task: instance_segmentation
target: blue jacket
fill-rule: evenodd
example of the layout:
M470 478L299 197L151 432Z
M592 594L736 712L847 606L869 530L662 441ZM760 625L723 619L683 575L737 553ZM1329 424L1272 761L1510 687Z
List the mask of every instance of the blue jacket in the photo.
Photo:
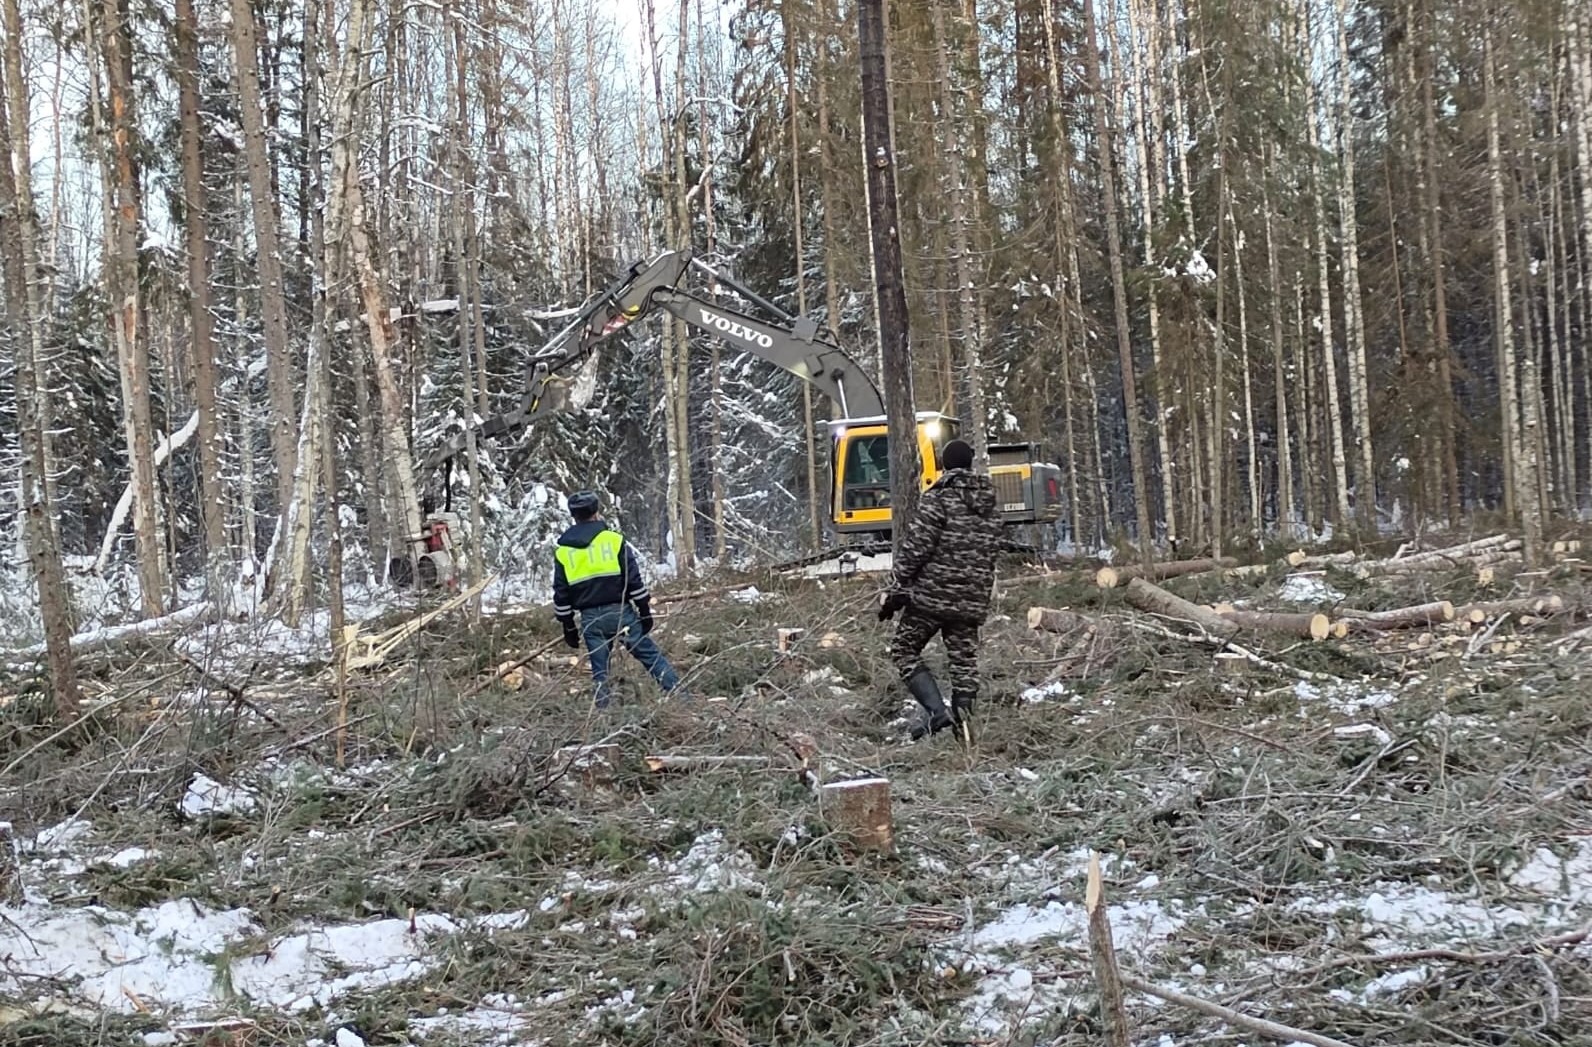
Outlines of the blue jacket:
M575 524L560 537L555 555L553 600L555 615L560 621L572 621L575 611L630 602L640 607L650 601L650 593L629 543L602 520L595 520Z

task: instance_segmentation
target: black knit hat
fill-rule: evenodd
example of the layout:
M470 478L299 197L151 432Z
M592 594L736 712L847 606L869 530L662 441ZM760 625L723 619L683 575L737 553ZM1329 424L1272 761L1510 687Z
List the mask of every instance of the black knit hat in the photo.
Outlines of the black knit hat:
M944 469L971 469L975 456L972 448L966 441L955 439L946 444L941 453L941 461Z

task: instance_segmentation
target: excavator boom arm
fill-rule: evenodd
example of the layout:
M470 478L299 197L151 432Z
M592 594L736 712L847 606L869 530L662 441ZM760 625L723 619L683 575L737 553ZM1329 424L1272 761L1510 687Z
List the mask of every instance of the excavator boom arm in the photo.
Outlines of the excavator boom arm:
M847 417L869 417L883 415L882 397L864 370L845 352L821 336L817 324L808 317L789 318L780 325L757 319L679 287L693 263L688 252L668 251L651 260L636 263L587 304L531 359L521 400L515 408L476 424L476 434L486 438L517 430L563 407L562 386L554 380L565 370L585 360L604 339L661 307L698 330L718 337L808 381L833 400ZM461 429L431 451L421 465L419 479L424 485L441 466L466 449L470 433Z

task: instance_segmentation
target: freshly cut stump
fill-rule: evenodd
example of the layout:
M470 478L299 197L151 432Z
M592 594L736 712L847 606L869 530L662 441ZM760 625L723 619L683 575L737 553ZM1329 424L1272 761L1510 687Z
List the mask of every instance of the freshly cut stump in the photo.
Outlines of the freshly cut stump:
M819 801L821 814L833 829L848 836L857 849L888 853L894 850L893 825L889 780L884 778L867 778L827 783L819 788Z

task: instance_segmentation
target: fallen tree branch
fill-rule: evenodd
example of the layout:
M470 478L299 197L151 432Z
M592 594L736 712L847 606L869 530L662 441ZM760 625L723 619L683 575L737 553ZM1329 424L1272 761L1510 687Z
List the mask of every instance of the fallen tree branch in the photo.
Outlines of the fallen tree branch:
M1287 1043L1302 1043L1318 1047L1354 1047L1344 1041L1267 1019L1252 1017L1225 1006L1174 990L1160 987L1125 973L1121 975L1122 984L1132 990L1189 1008L1240 1028Z
M1474 952L1438 947L1387 953L1365 953L1346 956L1296 972L1302 977L1312 976L1351 966L1377 966L1433 960L1444 960L1459 963L1485 964L1501 962L1522 955L1530 955L1578 945L1592 938L1592 923L1578 930L1525 942L1509 948L1478 952Z
M563 641L561 637L547 643L513 662L502 665L488 678L478 684L461 697L470 698L475 696L485 689L538 657L545 654Z
M172 651L178 660L196 671L207 685L221 688L234 704L248 708L280 730L286 732L290 729L270 711L246 696L243 685L234 684L219 677L202 664L182 651Z

